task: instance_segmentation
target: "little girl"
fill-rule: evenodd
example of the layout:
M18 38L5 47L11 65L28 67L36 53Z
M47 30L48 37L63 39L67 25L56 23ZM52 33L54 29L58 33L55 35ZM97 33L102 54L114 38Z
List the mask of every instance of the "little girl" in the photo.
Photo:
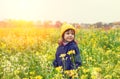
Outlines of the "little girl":
M80 65L81 67L82 62L81 64L81 59L79 49L76 42L75 41L75 27L69 24L63 24L61 28L61 42L60 40L59 45L56 52L55 59L53 62L54 67L62 66L63 70L68 70L77 69Z

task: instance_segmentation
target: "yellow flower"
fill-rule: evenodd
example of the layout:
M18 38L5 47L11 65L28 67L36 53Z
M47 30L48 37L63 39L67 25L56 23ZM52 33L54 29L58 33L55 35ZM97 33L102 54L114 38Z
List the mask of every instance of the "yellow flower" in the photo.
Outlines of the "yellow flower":
M77 78L78 78L78 74L76 74L72 76L72 79Z
M35 71L33 71L29 73L31 74L29 75L34 75L35 73Z
M37 51L36 54L38 56L41 54Z
M74 78L77 77L78 77L78 75L77 70L66 70L64 73L70 77Z
M96 77L97 76L93 75L92 74L91 79L96 79Z
M53 75L55 76L51 79L63 79L63 74L59 73Z
M84 74L85 73L89 72L89 69L83 69Z
M81 79L86 79L87 77L87 75L83 75L82 74Z
M15 70L14 73L15 74L19 74L21 72L19 70Z
M101 72L102 71L101 68L97 67L92 70L94 71Z
M71 51L68 51L67 55L68 53L68 55L75 54L75 50L69 50Z
M65 70L64 72L65 74L69 74L70 70Z
M91 57L89 57L85 60L89 61L90 59L90 61L94 58Z
M93 70L91 74L91 78L94 79L98 78L101 79L102 77L100 72L102 71L101 68L96 67L94 68L93 69Z
M62 70L62 66L58 66L60 67L56 67L56 69L58 72Z
M67 54L62 54L58 57L64 58L66 55Z
M107 75L103 78L107 79L111 79L113 77L111 75Z
M43 79L43 77L41 76L36 76L35 79Z
M24 79L30 79L28 78L21 78Z

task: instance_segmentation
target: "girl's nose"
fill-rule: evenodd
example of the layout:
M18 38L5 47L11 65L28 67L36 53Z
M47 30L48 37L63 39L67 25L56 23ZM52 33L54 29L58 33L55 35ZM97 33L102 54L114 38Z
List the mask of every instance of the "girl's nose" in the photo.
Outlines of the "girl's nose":
M69 34L69 36L72 36L72 34Z

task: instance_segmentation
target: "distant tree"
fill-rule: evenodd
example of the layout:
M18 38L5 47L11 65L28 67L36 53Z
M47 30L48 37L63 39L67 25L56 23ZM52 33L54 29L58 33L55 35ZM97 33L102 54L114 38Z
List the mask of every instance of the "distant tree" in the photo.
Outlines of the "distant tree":
M58 28L62 25L62 22L58 21L57 20L54 26Z
M80 28L80 24L78 23L73 23L73 26L76 28Z
M103 23L101 22L97 22L96 24L97 28L99 28L103 26Z

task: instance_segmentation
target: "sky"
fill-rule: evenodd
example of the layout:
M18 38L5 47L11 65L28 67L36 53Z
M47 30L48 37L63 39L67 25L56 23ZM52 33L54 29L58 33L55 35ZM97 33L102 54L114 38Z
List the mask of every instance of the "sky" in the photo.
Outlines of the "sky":
M13 19L20 20L18 19L27 20L35 20L33 21L42 20L40 21L50 20L54 22L55 21L59 21L73 23L88 23L103 22L107 23L116 21L120 21L120 0L0 0L0 20Z

